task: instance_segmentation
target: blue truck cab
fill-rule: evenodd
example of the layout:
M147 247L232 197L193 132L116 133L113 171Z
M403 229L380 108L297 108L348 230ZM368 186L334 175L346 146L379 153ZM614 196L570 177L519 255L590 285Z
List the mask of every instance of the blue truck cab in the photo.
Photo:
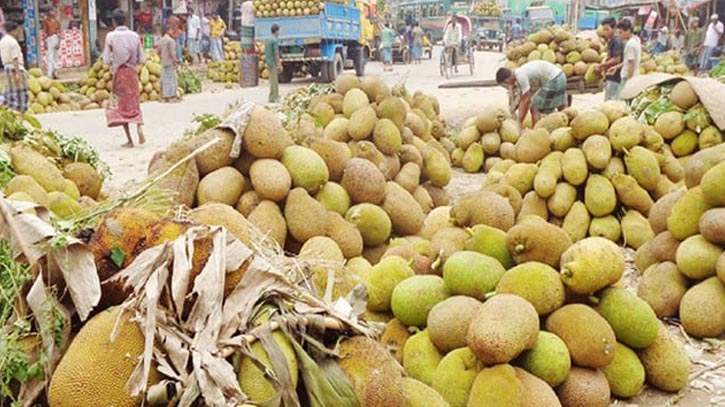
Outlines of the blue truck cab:
M290 82L296 72L310 73L313 77L320 76L323 82L333 82L347 68L354 68L358 76L363 76L365 65L369 52L363 37L363 32L361 10L356 7L353 0L347 5L326 2L322 11L316 15L310 15L283 17L259 18L255 20L255 36L258 41L264 41L271 36L271 28L275 23L280 27L279 38L280 55L284 69L280 73L280 82Z

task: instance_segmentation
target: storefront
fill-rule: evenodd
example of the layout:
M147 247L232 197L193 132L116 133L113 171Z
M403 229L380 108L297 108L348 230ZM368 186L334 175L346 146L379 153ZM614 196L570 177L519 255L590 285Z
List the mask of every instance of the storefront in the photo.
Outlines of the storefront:
M87 10L88 0L0 0L0 6L6 19L15 21L22 25L19 31L19 38L25 57L28 66L38 66L45 70L45 57L47 50L45 43L45 34L42 29L42 21L47 11L51 9L55 10L56 16L60 23L61 29L59 34L60 40L57 62L59 69L81 67L88 64L90 48L87 40L88 36L88 14Z

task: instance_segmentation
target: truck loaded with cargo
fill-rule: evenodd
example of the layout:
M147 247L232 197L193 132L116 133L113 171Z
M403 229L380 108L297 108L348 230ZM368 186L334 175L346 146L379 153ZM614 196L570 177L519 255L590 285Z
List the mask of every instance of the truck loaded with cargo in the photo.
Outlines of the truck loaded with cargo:
M259 18L255 21L255 36L258 41L265 41L271 34L271 28L275 23L280 27L279 40L280 54L284 69L280 73L280 82L290 82L297 73L309 74L315 77L320 76L323 82L332 82L346 69L354 68L358 76L364 76L366 62L370 55L373 32L372 16L374 15L368 4L360 0L351 0L343 4L330 2L320 3L318 13L303 13L295 15L281 15Z

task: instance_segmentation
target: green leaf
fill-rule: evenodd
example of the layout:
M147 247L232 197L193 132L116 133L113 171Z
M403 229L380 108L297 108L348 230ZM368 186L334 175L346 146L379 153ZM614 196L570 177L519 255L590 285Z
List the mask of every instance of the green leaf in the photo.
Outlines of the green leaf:
M119 247L116 245L114 245L111 251L111 255L110 257L112 261L117 267L121 268L126 257L126 253Z

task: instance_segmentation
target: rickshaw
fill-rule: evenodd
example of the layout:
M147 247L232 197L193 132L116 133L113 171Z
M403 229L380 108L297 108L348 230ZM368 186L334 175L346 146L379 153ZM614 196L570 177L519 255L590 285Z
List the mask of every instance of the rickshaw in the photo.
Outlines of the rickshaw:
M457 54L455 64L453 62L453 49L448 47L444 48L440 57L440 72L447 80L453 74L454 68L460 65L468 64L469 68L470 74L473 75L475 65L474 56L474 48L470 37L473 33L471 21L468 16L457 16L458 22L461 26L462 38L462 43ZM444 25L444 34L451 23L449 18Z

